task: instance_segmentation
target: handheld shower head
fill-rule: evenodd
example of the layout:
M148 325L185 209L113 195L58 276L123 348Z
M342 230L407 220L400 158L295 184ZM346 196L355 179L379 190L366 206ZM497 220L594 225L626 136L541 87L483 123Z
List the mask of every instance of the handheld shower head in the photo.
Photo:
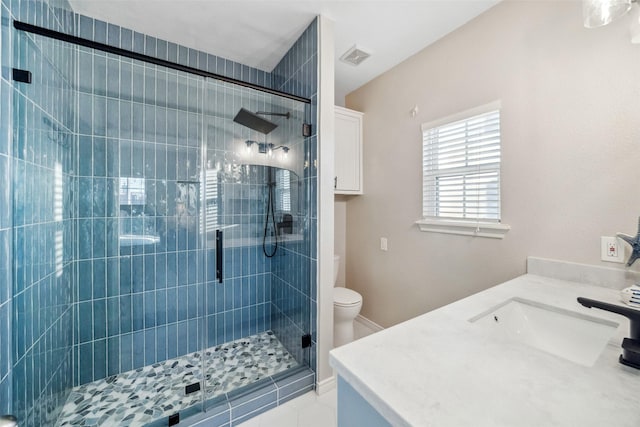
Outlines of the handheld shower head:
M234 122L238 123L253 130L260 132L266 135L267 134L274 130L277 126L276 124L257 115L243 108L241 108L234 118Z

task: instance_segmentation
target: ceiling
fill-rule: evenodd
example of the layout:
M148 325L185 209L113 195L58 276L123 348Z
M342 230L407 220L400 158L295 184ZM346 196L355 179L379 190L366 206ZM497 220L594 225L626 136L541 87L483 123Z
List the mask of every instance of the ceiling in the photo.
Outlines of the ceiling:
M225 58L266 71L271 71L315 17L320 14L334 20L336 103L343 106L345 95L361 86L498 3L502 0L354 0L330 1L304 0L289 1L267 0L69 0L76 12ZM339 61L339 57L354 45L370 53L371 57L356 67Z

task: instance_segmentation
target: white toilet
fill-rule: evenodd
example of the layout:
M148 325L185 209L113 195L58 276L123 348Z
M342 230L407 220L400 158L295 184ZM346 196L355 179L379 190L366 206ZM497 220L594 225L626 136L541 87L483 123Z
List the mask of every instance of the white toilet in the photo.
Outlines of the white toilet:
M337 281L340 263L340 256L334 255L334 287L333 291L334 309L334 347L338 347L353 341L354 335L354 320L361 310L363 298L360 294L350 289L341 286L337 286Z

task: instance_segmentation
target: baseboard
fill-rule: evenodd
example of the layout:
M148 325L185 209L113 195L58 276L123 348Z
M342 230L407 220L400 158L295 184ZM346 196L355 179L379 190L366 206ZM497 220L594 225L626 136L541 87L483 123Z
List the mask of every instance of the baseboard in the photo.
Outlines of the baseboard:
M336 381L336 376L332 376L316 383L316 394L321 395L335 388L337 384Z
M383 327L359 314L358 315L355 319L356 322L358 322L362 325L369 329L373 332L378 332L384 329Z

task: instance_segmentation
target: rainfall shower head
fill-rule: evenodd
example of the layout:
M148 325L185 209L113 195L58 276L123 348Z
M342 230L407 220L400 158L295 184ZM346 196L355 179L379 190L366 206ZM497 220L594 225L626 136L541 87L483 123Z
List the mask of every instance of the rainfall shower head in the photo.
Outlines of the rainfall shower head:
M241 108L234 118L234 122L238 123L251 129L262 133L266 135L275 129L277 125L243 108Z

